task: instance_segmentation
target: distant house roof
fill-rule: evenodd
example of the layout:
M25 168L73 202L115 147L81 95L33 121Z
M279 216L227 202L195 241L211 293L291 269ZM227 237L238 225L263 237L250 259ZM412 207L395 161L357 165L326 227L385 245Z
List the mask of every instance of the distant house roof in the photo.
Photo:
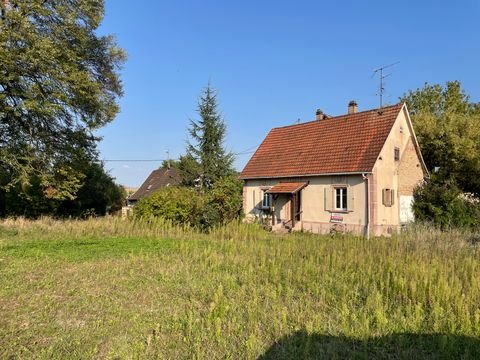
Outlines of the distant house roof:
M245 167L240 176L241 179L287 177L372 171L374 164L401 109L404 104L398 104L389 107L328 118L295 125L276 128L271 130Z
M168 169L160 169L152 171L152 172L138 190L132 195L128 199L133 201L138 200L143 197L148 196L152 194L156 191L163 187L170 186L179 185L181 182L181 176L178 170L173 168Z

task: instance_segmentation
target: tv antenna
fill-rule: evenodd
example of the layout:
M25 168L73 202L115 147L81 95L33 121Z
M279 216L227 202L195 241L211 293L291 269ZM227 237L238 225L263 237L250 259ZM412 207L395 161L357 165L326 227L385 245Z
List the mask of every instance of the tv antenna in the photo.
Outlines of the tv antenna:
M383 106L383 94L385 89L384 86L384 79L389 76L391 75L391 73L386 75L384 75L384 70L393 66L399 63L399 61L396 62L388 65L381 66L373 71L373 76L378 73L379 73L380 83L379 90L380 104L380 108L384 107Z
M170 153L168 149L166 150L167 160L167 169L170 169L171 165L170 160Z

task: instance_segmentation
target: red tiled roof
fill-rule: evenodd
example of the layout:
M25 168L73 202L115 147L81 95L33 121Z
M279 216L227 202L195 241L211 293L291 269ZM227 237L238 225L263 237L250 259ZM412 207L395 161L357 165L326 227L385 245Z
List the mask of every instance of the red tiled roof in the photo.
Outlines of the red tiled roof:
M272 129L245 167L240 176L241 179L286 177L371 171L380 152L403 104L398 104L392 106L351 114L333 117L301 124L282 127Z
M298 192L299 191L308 185L308 183L306 182L280 182L280 183L274 186L267 191L267 193L277 194L282 193L289 193L289 194Z

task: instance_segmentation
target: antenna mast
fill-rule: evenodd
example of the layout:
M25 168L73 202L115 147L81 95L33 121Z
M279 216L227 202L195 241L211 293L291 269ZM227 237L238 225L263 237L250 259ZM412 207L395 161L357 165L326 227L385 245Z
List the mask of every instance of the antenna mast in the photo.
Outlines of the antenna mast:
M383 80L387 77L391 75L392 74L383 75L383 71L387 68L391 67L399 63L399 61L396 62L388 65L382 66L374 70L374 75L378 73L380 74L380 83L379 90L380 104L380 108L384 107L383 106L383 93L385 89L384 90Z

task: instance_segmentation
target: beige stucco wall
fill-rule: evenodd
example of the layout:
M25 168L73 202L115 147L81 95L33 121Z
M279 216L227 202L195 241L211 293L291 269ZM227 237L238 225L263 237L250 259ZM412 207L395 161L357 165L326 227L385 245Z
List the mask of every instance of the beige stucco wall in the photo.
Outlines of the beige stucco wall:
M244 188L244 211L248 220L252 220L256 217L261 216L263 212L260 207L263 191L280 182L310 182L301 192L301 221L295 226L295 230L311 231L317 233L327 233L334 227L342 231L348 231L363 234L365 229L366 217L366 190L365 183L360 174L345 176L322 176L282 179L246 180ZM333 185L346 185L350 212L335 211L333 207ZM290 205L287 195L281 194L275 202L275 214L274 218L275 224L279 224L283 221L290 219ZM343 217L343 221L339 223L330 222L332 213L336 213ZM331 207L325 204L330 201Z
M407 117L406 113L403 109L399 114L385 143L380 153L373 170L371 187L372 185L371 230L372 234L377 235L387 234L398 230L400 226L400 195L413 195L413 190L417 184L423 180L424 175L421 163L414 146L414 138L413 131ZM390 207L383 205L382 189L394 189L394 204ZM400 160L395 162L394 155L394 150L396 146L400 149Z

